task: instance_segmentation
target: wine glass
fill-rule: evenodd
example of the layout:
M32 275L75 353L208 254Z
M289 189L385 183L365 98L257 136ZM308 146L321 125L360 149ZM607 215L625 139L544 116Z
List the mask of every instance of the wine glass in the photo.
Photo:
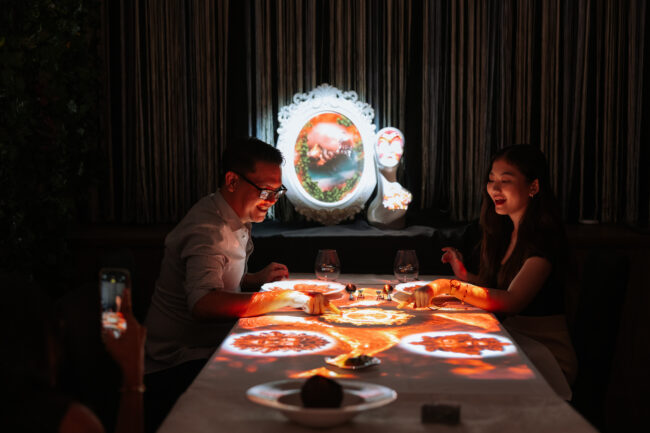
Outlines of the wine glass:
M394 274L398 281L403 283L409 281L417 280L419 272L419 264L415 250L399 250L396 255L394 263Z
M324 249L318 251L315 263L315 275L319 280L334 281L340 276L340 262L336 250L330 249Z

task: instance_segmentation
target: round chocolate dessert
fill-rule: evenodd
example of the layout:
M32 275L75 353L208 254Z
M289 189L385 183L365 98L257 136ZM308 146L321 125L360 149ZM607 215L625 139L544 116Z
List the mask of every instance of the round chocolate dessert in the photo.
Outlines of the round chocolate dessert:
M308 379L301 388L301 399L304 407L309 408L339 408L343 399L343 387L335 381L320 375L315 375Z

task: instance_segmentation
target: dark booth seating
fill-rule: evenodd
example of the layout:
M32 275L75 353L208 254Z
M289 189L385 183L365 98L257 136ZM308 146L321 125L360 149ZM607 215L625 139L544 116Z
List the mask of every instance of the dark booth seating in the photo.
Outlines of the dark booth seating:
M629 261L626 257L606 249L597 249L588 253L585 259L582 275L579 299L573 323L570 330L579 365L578 373L573 388L573 396L571 404L596 427L601 431L605 429L606 396L611 379L615 349L611 346L617 342L624 300L627 294Z

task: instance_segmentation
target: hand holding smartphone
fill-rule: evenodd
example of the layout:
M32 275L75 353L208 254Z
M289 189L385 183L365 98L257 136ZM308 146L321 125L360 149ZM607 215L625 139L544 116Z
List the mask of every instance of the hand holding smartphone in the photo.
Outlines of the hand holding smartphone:
M124 290L131 287L131 280L129 270L121 268L102 268L99 273L99 286L101 299L102 315L102 324L103 328L111 331L117 339L127 330L127 323L122 310L122 304L124 297Z

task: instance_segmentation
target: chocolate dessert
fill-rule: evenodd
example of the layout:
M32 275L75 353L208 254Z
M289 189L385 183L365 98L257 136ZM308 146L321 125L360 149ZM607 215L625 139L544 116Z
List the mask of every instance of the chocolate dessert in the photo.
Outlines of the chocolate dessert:
M355 367L363 366L370 362L372 359L372 357L365 355L359 355L361 356L350 358L344 361L346 366Z
M301 388L301 399L304 407L309 408L339 408L343 399L343 387L335 381L319 375L315 375L308 379Z

